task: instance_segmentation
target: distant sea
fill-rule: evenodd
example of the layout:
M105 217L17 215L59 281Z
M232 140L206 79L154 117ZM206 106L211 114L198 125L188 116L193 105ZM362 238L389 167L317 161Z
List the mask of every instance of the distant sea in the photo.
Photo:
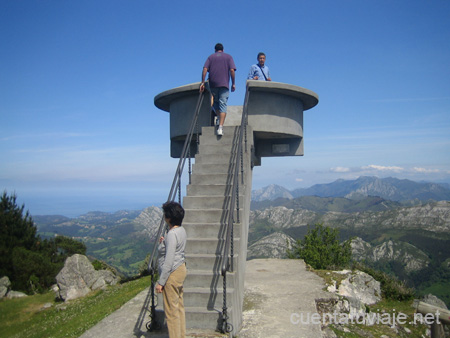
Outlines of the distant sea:
M28 210L31 216L44 215L60 215L72 218L77 217L91 211L114 212L121 210L141 210L150 206L161 206L163 202L130 197L110 196L81 197L77 196L41 196L37 197L29 196L17 196L17 201L20 207L23 203L25 206L25 211Z

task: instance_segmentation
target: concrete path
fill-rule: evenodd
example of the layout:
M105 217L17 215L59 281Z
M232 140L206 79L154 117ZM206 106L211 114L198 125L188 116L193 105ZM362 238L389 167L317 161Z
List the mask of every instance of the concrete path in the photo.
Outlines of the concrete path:
M301 260L258 259L247 262L247 268L245 280L244 321L238 338L318 338L322 336L320 325L304 324L307 318L316 312L315 303L316 298L330 297L329 293L322 291L324 284L323 280L312 272L306 270L305 263ZM148 337L163 338L168 338L167 333L156 334L147 332L145 325L148 320L149 290L146 289L111 315L83 334L80 338L144 338ZM187 331L188 337L193 338L225 337L218 333L197 331Z
M331 297L328 292L322 291L325 285L322 279L312 272L307 271L305 263L301 260L258 259L248 261L245 280L244 315L243 326L239 334L239 338L320 338L322 334L320 325L304 324L316 312L315 299Z

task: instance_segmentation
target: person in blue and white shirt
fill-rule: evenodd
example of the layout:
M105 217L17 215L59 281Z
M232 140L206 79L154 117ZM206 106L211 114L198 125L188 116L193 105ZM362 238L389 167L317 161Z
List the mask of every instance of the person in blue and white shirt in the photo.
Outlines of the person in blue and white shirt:
M271 79L269 69L265 64L266 57L264 53L260 52L259 54L258 52L257 59L258 63L251 66L247 79L250 80L254 80L271 81Z

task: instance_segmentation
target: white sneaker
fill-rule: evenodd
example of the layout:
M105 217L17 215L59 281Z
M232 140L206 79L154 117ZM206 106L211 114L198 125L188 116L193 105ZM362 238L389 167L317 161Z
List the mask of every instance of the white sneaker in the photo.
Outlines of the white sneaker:
M223 127L221 126L219 126L217 130L217 134L218 136L222 136L223 134Z

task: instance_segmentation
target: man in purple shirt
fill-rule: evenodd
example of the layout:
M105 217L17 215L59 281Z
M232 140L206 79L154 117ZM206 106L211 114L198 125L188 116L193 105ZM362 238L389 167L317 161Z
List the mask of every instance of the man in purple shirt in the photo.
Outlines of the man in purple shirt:
M229 82L231 77L232 84L231 91L235 92L235 72L236 68L232 56L223 52L223 46L220 42L215 45L215 53L208 57L204 65L202 73L202 81L200 87L200 92L203 92L205 88L205 81L206 75L209 71L209 89L213 97L213 107L219 118L219 122L217 130L217 135L223 135L223 126L227 111L227 102L229 95Z

